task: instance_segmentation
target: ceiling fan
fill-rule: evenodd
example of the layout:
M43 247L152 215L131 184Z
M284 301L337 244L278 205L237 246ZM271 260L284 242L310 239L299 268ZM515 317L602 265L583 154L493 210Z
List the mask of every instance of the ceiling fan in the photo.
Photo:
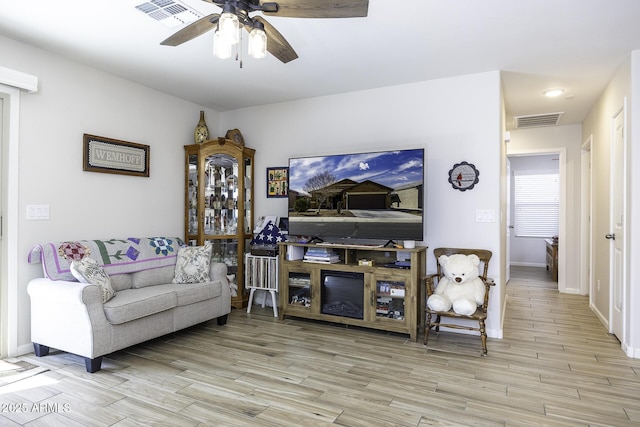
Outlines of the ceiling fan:
M266 50L283 63L299 58L295 51L283 36L261 16L248 16L254 12L260 12L264 15L269 16L301 18L340 18L363 17L367 16L368 10L368 0L280 0L276 2L265 2L261 0L202 0L217 5L223 9L222 14L214 13L206 16L188 25L165 40L160 45L176 46L191 40L211 30L215 30L217 37L220 27L219 23L227 16L235 15L239 26L250 32L251 39L253 29L262 30L262 36L266 35Z

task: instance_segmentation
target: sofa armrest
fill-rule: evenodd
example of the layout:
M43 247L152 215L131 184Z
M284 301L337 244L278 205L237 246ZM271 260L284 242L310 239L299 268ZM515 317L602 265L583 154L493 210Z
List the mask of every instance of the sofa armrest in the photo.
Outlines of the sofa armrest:
M210 268L210 278L211 282L218 281L222 284L222 293L223 303L226 307L228 304L228 311L224 314L228 314L231 310L231 292L229 282L227 278L227 274L228 268L226 264L222 263L212 262Z
M103 306L100 286L68 281L54 281L47 278L38 278L30 281L27 287L31 302L31 338L32 342L62 350L85 357L94 358L111 352L111 327L105 316Z
M42 298L47 300L53 304L59 303L78 304L87 304L98 303L102 304L102 297L98 286L84 283L67 281L56 281L46 278L37 278L30 281L27 287L27 291L31 298Z

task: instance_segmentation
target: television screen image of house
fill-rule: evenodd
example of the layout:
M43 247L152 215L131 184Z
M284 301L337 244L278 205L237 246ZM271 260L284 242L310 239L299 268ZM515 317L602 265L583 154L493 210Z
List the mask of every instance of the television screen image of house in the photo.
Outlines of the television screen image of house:
M291 234L320 236L352 237L378 239L393 239L400 238L421 240L423 232L424 178L424 149L408 149L402 150L296 158L289 159L289 225Z

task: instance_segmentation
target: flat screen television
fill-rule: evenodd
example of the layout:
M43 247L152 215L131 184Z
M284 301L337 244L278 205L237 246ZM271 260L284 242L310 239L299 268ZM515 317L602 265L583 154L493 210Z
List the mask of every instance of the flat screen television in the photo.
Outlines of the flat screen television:
M293 158L289 158L289 235L308 236L326 241L342 241L346 239L370 241L375 240L423 240L424 218L424 148Z

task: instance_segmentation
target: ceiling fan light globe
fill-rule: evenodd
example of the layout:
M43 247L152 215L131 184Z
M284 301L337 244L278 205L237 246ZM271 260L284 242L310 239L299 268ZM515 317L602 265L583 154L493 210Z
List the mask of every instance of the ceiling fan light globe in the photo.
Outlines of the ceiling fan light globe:
M217 29L214 33L213 52L214 56L220 59L227 59L231 58L232 54L232 44L227 43L224 39L220 37L220 33Z
M249 34L248 47L248 54L252 57L258 59L266 57L267 49L267 39L265 31L259 28L253 28Z
M218 31L221 37L226 40L229 44L233 45L238 43L239 39L239 22L238 17L234 14L229 12L225 12L220 15L218 26Z

